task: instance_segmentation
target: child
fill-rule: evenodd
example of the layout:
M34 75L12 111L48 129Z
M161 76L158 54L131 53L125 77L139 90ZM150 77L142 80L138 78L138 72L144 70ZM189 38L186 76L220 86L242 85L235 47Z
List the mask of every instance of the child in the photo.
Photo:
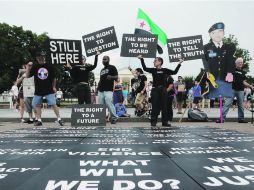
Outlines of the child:
M118 116L119 117L130 117L130 114L127 114L127 111L125 105L123 103L123 98L122 96L119 100L119 102L115 104L116 113Z

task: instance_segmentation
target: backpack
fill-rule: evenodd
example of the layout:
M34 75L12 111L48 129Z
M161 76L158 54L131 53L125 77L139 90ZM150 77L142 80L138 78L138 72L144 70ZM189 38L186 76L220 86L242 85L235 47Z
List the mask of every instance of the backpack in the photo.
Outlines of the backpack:
M203 112L198 109L189 109L188 112L188 120L193 121L200 122L198 121L203 122L207 122L208 120L207 114Z

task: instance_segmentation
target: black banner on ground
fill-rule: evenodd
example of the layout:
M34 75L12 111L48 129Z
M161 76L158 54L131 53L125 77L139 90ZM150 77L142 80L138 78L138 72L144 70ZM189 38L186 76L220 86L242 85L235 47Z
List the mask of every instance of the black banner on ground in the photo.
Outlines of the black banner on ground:
M74 105L72 109L71 120L71 126L106 126L106 118L105 120L106 114L106 109L105 105L97 104L88 104L84 105Z
M46 52L47 50L47 63L53 64L56 65L69 63L72 64L79 64L82 59L82 54L81 41L79 40L75 40L55 39L49 39L47 45Z
M139 55L141 55L146 58L155 58L156 56L157 43L158 39L156 35L145 35L127 34L123 34L122 40L121 55L123 57L136 57Z
M96 52L99 51L100 53L105 52L110 50L115 49L119 47L117 39L115 30L113 26L112 26L90 34L85 35L82 37L86 52L86 54L88 57L94 55L96 55Z
M200 59L204 58L204 52L202 36L200 35L196 35L198 36L193 36L178 38L170 39L169 38L167 43L169 58L170 62L177 62L180 60L178 59L184 58L184 60L191 60Z

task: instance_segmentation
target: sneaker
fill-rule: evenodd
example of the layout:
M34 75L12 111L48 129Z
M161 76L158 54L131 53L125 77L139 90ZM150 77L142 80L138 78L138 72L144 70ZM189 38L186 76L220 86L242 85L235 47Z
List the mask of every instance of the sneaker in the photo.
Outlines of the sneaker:
M111 122L111 124L116 124L118 119L112 119Z
M247 121L243 120L239 120L238 123L249 123Z
M171 127L171 124L167 123L162 123L162 126L167 127Z
M42 126L42 122L40 121L38 121L34 123L34 126Z
M34 123L32 122L34 121L29 119L24 122L25 123L30 124Z
M58 120L59 125L62 126L64 125L64 121L60 119L61 120Z
M22 117L21 119L21 123L25 123L26 122Z

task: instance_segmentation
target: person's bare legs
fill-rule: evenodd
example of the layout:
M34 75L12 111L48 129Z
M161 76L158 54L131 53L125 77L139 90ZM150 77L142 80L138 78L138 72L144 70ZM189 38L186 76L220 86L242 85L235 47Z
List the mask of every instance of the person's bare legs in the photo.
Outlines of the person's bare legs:
M21 97L19 103L20 101L20 116L21 120L23 120L24 112L24 99L22 98Z

